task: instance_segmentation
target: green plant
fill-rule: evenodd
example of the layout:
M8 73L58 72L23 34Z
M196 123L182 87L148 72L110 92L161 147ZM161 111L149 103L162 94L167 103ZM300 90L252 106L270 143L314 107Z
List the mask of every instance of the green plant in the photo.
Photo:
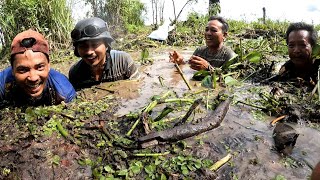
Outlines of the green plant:
M46 0L42 1L34 0L5 0L0 2L0 22L1 30L4 36L3 40L2 55L6 53L9 49L12 39L19 33L23 31L31 28L36 30L44 34L49 41L51 49L54 49L64 47L68 47L70 43L69 33L71 32L72 24L71 11L67 5L65 0Z

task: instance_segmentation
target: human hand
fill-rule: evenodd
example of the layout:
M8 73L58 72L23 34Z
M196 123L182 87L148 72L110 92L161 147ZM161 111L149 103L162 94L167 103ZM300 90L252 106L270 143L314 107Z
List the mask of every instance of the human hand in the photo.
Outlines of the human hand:
M190 67L195 70L207 70L210 64L209 63L209 62L202 58L198 56L192 55L189 61Z
M182 59L184 59L182 55L176 51L172 51L174 52L169 52L169 58L170 60L168 61L179 64L184 64L184 60Z

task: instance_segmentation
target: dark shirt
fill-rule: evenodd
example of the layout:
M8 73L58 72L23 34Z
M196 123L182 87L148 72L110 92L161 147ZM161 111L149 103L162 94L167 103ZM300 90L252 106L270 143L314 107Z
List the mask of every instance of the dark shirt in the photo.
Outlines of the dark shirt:
M16 106L21 106L28 105L32 106L47 105L53 105L61 103L62 101L69 102L76 97L76 93L71 83L68 80L66 76L52 69L49 72L48 78L46 84L46 86L42 93L40 97L37 98L31 97L24 92L16 83L15 79L12 73L12 69L13 68L9 67L4 70L0 72L0 107L9 106L9 105Z
M297 78L299 75L297 72L296 68L291 60L289 60L280 68L279 73L279 80L288 80ZM318 70L320 63L320 59L316 59L312 67L309 71L305 73L305 77L299 77L306 81L311 82L309 81L317 82Z
M198 56L206 60L210 63L211 66L216 67L220 67L226 62L236 55L228 46L223 45L221 49L217 52L216 53L212 53L210 52L208 47L206 46L204 46L197 48L193 54L193 55Z
M72 66L69 72L69 79L70 81L76 89L84 88L99 84L102 82L109 82L127 79L135 79L139 77L139 73L138 70L130 56L130 55L123 51L111 50L109 55L107 52L107 58L101 80L97 81L92 77L91 68L86 62L82 59Z

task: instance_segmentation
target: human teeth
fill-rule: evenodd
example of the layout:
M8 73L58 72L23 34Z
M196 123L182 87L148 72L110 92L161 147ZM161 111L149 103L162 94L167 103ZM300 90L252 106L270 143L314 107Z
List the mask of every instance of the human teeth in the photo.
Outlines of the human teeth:
M33 84L29 84L27 85L31 88L36 88L40 86L40 83L36 83L38 84L35 84L31 85Z

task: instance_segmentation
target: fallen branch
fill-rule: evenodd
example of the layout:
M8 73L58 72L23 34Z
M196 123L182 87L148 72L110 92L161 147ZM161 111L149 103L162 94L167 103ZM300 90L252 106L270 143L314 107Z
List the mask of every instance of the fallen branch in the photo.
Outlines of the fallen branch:
M230 102L231 104L231 99L229 98L218 106L214 112L212 112L205 117L202 122L195 124L186 124L179 126L177 126L171 129L167 129L163 131L151 133L151 134L141 137L137 140L141 143L149 141L156 139L156 140L164 142L165 141L176 141L184 139L189 137L194 136L199 134L213 129L218 127L224 118L229 108Z

